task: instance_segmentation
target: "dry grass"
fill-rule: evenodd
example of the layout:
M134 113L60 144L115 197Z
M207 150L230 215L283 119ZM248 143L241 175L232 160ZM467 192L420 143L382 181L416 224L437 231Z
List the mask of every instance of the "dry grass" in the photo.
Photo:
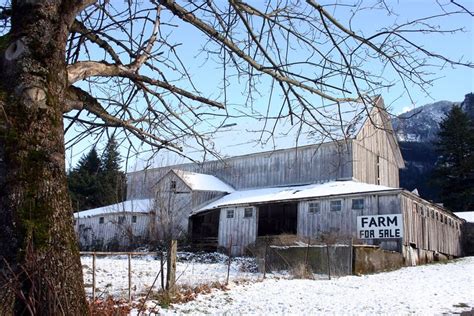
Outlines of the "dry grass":
M295 279L314 279L314 276L311 269L308 265L303 263L298 263L300 264L295 265L290 271L291 276Z
M157 306L160 306L162 308L167 308L174 304L179 304L186 303L195 299L200 294L207 294L211 293L213 289L227 291L228 289L225 285L219 282L214 282L207 284L203 284L196 286L179 286L172 292L161 290L153 292L149 295L149 300L156 301L155 307L147 307L146 309L150 311L157 312ZM146 305L143 297L135 307L141 310Z
M124 316L129 315L131 308L127 301L123 299L116 299L109 297L105 299L97 299L89 303L89 307L90 315L97 316Z

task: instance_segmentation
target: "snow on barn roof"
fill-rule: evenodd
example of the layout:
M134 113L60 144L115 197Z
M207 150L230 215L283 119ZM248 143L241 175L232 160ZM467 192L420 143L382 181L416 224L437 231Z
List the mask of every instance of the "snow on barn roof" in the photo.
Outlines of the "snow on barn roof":
M400 189L383 186L379 185L369 184L353 181L333 181L320 184L315 184L299 186L274 187L270 188L236 191L221 198L193 212L192 215L208 210L220 208L233 205L252 204L290 200L315 198L327 196L384 191L396 191Z
M120 203L82 211L74 213L74 218L81 218L100 215L110 213L131 212L138 213L142 213L149 212L153 204L153 199L143 199L139 200L130 200L124 201Z
M172 171L188 185L192 190L197 191L212 191L225 192L230 193L235 191L235 189L218 178L212 175L196 173L182 170L173 169Z
M470 211L472 212L458 212L454 213L456 216L467 221L467 222L471 222L474 223L474 211Z

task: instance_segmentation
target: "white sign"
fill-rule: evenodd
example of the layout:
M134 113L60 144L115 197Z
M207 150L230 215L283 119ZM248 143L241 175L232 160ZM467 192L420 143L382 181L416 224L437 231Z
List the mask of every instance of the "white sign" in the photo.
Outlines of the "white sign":
M386 215L375 215L357 216L357 235L359 239L384 239L403 238L403 222L401 214L388 214Z

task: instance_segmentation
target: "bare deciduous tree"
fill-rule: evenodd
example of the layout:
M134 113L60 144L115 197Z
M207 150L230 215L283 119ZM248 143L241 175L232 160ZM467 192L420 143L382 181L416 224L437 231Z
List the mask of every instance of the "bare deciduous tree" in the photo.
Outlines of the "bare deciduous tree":
M339 2L323 5L314 0L282 0L253 4L237 0L221 1L204 0L196 1L151 0L147 1L65 0L6 0L0 8L1 30L0 123L0 272L3 277L0 288L5 289L5 282L14 274L16 282L8 293L16 293L15 313L82 315L87 312L79 256L72 227L71 208L65 180L65 146L70 147L87 138L99 139L112 133L130 148L130 155L147 149L164 149L183 154L183 146L196 146L214 155L209 133L223 125L229 117L252 116L262 120L261 136L272 135L279 119L330 137L335 122L328 119L324 106L331 102L341 112L345 101L371 102L370 96L394 84L403 85L408 94L413 86L423 89L433 81L433 72L447 65L473 67L470 61L452 59L427 49L419 42L420 35L451 33L462 30L439 27L442 19L472 14L466 6L457 1L436 2L439 13L363 32L353 25L358 15L392 13L388 1L377 0L343 4ZM195 79L196 63L206 62L201 74ZM242 94L245 98L239 107L235 102Z

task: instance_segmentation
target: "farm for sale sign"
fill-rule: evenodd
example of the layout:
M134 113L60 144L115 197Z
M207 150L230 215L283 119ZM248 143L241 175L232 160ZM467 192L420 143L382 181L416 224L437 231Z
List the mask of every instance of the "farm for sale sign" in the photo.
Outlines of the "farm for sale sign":
M388 214L386 215L375 215L357 216L357 235L359 239L394 239L403 237L403 222L401 214Z

